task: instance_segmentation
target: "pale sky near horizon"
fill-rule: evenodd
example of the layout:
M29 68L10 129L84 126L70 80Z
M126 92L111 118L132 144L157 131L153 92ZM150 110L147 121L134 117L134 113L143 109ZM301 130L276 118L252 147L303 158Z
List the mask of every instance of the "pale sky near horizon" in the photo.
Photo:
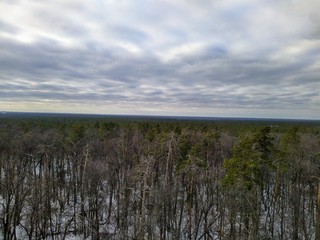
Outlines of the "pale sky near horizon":
M1 0L0 5L0 111L61 112L80 113L206 116L221 117L258 117L320 119L320 0L215 0L211 1L199 0L61 0L50 1L30 0Z

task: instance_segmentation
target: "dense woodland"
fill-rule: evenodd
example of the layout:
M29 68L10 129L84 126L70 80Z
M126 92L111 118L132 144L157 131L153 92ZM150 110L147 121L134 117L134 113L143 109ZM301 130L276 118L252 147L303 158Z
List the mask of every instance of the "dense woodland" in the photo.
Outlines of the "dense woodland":
M138 119L41 118L1 118L0 120L0 232L5 240L18 239L152 239L156 240L183 239L195 240L224 239L320 239L320 122L276 121L209 121Z

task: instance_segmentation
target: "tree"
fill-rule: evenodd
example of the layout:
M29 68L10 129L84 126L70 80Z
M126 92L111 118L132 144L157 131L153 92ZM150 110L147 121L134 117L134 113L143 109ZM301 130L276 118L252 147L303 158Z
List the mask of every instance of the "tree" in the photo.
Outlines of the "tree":
M247 237L247 238L254 239L258 237L258 231L260 223L260 216L261 212L260 205L263 200L263 192L267 174L273 169L273 164L271 156L272 150L272 138L270 132L270 127L264 127L252 136L247 136L241 139L239 143L234 148L232 158L228 159L224 164L226 172L222 182L225 187L231 187L235 191L241 193L239 199L241 208L240 216L243 216L244 226L244 231Z

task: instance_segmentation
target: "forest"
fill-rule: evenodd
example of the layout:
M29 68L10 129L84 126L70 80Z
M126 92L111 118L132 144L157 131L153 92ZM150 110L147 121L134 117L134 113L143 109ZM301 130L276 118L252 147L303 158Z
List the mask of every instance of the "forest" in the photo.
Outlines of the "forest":
M257 239L320 239L320 121L232 120L227 121L156 119L46 117L10 118L0 117L0 239L8 240L17 239L53 239L86 239L99 240L106 239L159 240L182 239L190 240Z

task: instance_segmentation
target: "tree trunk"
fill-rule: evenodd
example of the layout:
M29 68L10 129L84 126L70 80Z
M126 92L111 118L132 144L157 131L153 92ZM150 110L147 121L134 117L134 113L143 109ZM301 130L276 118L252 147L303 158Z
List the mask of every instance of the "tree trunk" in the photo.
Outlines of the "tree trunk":
M316 220L315 233L316 231L315 235L315 239L320 239L320 180L319 180L317 193L317 197L316 214Z

